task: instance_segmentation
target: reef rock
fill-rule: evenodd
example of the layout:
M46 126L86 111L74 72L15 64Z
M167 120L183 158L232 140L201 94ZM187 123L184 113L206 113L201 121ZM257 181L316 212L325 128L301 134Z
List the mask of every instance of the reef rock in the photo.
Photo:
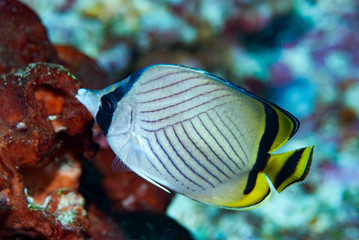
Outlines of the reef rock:
M89 225L84 208L84 200L76 194L81 171L80 156L92 157L95 153L92 149L91 131L92 119L90 115L74 97L78 89L77 80L68 70L59 65L43 63L30 64L27 68L8 75L2 75L0 79L0 179L0 201L1 205L0 218L0 235L24 234L34 237L39 237L53 239L74 239L81 238L83 233ZM69 195L58 189L67 189L74 194L71 201L76 203L76 207L71 203L71 207L49 208L55 204L55 197L62 199ZM66 217L66 221L60 221ZM75 228L73 222L77 222ZM54 191L58 193L54 195Z
M23 4L17 1L7 0L0 0L0 74L16 71L16 69L26 67L29 63L40 62L46 62L59 63L55 49L49 41L46 30L37 15L33 11Z

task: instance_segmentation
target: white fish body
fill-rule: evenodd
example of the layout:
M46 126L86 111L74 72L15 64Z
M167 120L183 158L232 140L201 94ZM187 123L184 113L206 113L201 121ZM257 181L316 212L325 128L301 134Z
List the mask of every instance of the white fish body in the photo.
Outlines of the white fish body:
M236 209L253 207L264 201L271 193L265 174L270 178L279 192L293 182L304 179L309 170L312 153L312 146L280 155L268 155L287 141L297 130L299 123L292 115L277 106L250 93L225 80L203 71L175 65L160 64L147 67L136 72L124 80L101 91L79 90L77 97L89 110L103 130L109 144L120 160L136 173L165 190L169 189L193 199L217 206ZM291 157L297 166L286 175L280 170ZM114 161L113 166L114 171L119 165L119 161ZM276 187L275 179L280 179Z

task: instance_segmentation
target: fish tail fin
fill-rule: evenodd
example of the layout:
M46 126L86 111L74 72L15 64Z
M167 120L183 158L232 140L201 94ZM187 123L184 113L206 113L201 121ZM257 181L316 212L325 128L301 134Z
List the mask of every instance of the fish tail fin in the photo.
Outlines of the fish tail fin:
M305 179L309 172L311 165L314 148L313 145L309 147L303 148L288 152L277 154L270 154L264 172L269 178L278 192L280 192L290 185L294 183L303 181Z

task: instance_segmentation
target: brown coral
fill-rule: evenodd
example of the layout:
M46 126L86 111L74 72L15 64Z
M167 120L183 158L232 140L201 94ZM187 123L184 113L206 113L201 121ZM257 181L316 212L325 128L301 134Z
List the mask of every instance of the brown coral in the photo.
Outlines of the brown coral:
M26 6L17 1L7 0L0 0L0 73L8 73L14 71L18 68L24 68L27 64L35 62L45 62L60 63L57 57L55 48L50 43L45 29L37 15Z
M82 85L88 89L101 89L111 84L107 77L105 72L97 65L95 61L78 50L73 47L64 45L56 45L55 47L58 55L61 60L63 65L69 68L75 74L77 78L81 79Z
M76 207L58 208L52 211L48 206L56 206L56 197L63 196L62 192L54 196L54 191L65 187L74 193L73 199L83 199L76 191L79 185L79 179L81 172L81 165L79 157L84 154L89 157L93 155L90 127L93 119L74 97L78 88L77 80L69 71L61 66L46 63L28 64L32 62L60 62L56 54L55 48L50 44L45 29L36 14L22 4L16 1L0 0L0 73L7 74L1 76L0 81L0 230L0 236L10 236L16 234L25 234L32 237L38 237L52 239L78 239L83 237L83 233L89 225L84 208L84 201L80 202ZM77 228L63 223L58 219L69 213L73 213L72 223L78 222Z
M59 214L46 214L46 202L53 201L52 192L60 188L70 188L76 191L78 187L78 182L81 171L79 157L81 153L87 153L90 157L94 153L89 147L91 143L90 127L92 122L91 116L74 97L78 87L76 80L69 71L61 66L51 64L39 63L30 65L23 71L19 71L13 74L3 75L0 81L0 96L2 96L0 108L0 155L1 161L0 170L2 174L1 198L2 208L0 219L0 231L1 235L19 233L25 233L30 236L45 237L53 239L61 238L78 239L86 228L85 218L81 218L83 228L70 231L57 221ZM82 213L83 204L76 210Z

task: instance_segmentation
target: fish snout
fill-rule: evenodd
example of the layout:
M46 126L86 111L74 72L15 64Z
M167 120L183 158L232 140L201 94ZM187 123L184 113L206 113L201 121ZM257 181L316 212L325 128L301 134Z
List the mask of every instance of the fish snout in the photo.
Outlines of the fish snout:
M101 96L100 95L95 93L95 91L89 90L82 88L78 90L78 92L75 97L79 100L78 101L82 103L91 114L94 118L95 117L99 107L100 103Z

